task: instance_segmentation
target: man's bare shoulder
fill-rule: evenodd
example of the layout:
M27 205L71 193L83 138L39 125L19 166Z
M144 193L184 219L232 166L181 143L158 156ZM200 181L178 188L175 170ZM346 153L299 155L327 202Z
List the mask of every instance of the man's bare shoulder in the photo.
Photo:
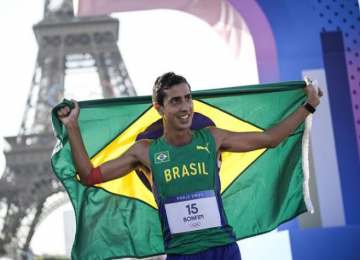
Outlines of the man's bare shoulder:
M224 130L216 127L215 126L211 126L207 128L210 132L215 138L222 134L223 134Z
M150 144L152 140L148 139L144 139L136 142L130 149L133 156L137 158L137 160L143 164L148 168L150 168L149 155L148 156Z
M213 136L216 144L216 148L218 152L219 150L223 144L224 137L226 132L227 131L216 127L210 126L212 127L208 127L208 129Z
M131 149L135 151L139 151L138 150L143 153L146 149L147 152L150 146L150 144L152 140L150 139L142 139L144 140L140 140L134 143Z

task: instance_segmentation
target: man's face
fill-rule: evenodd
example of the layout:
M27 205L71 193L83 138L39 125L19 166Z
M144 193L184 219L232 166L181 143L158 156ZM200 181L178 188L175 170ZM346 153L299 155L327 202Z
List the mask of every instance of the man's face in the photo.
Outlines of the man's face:
M181 84L172 86L171 88L165 91L165 96L163 100L163 105L158 109L159 113L163 116L164 122L164 126L168 129L181 130L185 130L190 128L192 122L193 114L193 103L191 93L187 84L182 82Z

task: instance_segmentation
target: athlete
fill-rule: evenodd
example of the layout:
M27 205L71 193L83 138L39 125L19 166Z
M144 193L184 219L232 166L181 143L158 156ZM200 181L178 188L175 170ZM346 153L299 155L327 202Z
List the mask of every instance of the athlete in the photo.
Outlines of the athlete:
M74 100L75 108L71 110L66 106L58 111L58 116L67 129L73 160L81 181L82 185L92 185L120 178L137 169L142 171L152 179L154 196L159 209L159 214L162 226L165 248L169 259L242 259L231 227L227 222L222 206L220 194L220 184L217 165L217 159L222 152L245 152L265 148L274 148L293 132L320 103L320 99L323 94L321 89L316 90L309 79L305 77L306 85L304 90L307 95L307 101L298 107L292 114L276 125L264 132L232 132L214 127L205 128L198 131L190 131L194 111L190 85L184 77L169 72L157 78L153 88L153 106L163 118L164 135L156 140L140 140L133 145L120 157L94 168L85 149L80 132L78 121L80 110L78 103Z

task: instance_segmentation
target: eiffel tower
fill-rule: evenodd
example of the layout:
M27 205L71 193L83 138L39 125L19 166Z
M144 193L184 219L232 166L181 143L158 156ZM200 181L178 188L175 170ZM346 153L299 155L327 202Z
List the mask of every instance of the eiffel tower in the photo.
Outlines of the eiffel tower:
M72 0L45 0L44 19L33 27L39 48L34 74L24 116L18 136L6 137L5 144L6 169L0 181L0 229L3 221L3 226L0 233L0 256L5 255L18 259L26 259L30 243L37 227L45 217L54 210L69 201L64 189L53 173L50 163L51 153L56 141L52 131L50 113L53 106L62 100L64 93L64 82L65 74L72 70L95 68L98 74L103 98L109 98L136 95L117 45L119 26L119 20L107 16L79 18L74 17L73 5Z

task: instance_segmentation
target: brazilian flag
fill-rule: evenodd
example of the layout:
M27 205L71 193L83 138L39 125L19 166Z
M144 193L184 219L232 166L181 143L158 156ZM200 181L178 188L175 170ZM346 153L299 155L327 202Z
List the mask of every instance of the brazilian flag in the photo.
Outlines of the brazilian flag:
M76 234L72 252L72 259L110 259L126 257L147 257L165 253L157 207L152 192L152 180L147 178L143 173L134 171L120 179L89 187L83 186L77 176L65 127L61 125L55 113L63 103L53 109L53 127L58 140L51 159L54 171L69 194L76 216ZM221 191L224 209L229 223L233 228L238 240L273 230L282 223L292 219L302 213L312 209L308 187L308 145L310 116L290 136L274 149L263 149L245 153L223 153L220 169ZM216 89L193 92L194 106L194 117L191 128L195 130L211 126L238 132L263 131L280 122L299 106L306 97L303 91L306 82L300 81ZM151 96L142 96L79 102L81 108L79 123L86 150L95 167L109 160L117 158L138 140L159 138L163 133L162 120L152 105Z

